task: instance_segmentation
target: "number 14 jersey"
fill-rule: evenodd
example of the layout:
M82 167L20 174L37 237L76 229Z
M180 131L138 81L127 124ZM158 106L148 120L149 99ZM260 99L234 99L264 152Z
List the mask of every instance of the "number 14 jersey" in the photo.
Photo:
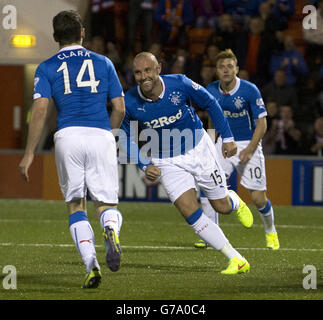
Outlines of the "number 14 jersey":
M123 91L115 69L111 61L106 57L90 51L79 45L62 48L57 54L40 64L36 70L34 82L34 99L42 97L50 98L53 97L57 110L57 124L58 130L67 127L73 126L94 127L111 130L110 122L107 110L107 100L123 96Z

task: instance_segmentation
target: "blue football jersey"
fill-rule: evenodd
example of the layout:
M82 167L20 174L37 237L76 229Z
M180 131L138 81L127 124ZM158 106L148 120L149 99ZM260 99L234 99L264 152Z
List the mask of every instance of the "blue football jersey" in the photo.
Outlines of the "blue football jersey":
M225 94L220 87L220 81L216 81L208 85L206 88L217 100L223 110L224 114L228 120L231 129L235 140L238 141L247 140L251 140L256 126L256 119L258 119L267 116L266 108L258 88L250 82L239 78L237 78L236 87L227 94Z
M157 149L152 148L151 152L153 157L172 157L176 155L183 154L193 148L200 140L203 134L203 125L191 103L193 101L201 108L207 110L213 120L215 127L222 135L225 142L233 141L233 137L227 121L220 107L212 95L204 88L190 79L183 75L177 74L160 76L163 86L163 90L158 100L153 101L143 96L139 86L135 86L125 94L126 114L121 127L130 137L130 122L136 120L141 129L153 129L154 134L158 136L159 144ZM173 132L182 138L179 140L169 138Z
M94 127L111 130L110 120L108 115L107 106L107 100L123 96L123 91L115 69L111 61L104 56L95 53L86 49L79 45L62 48L57 54L40 64L36 70L34 84L34 99L42 97L50 98L53 97L57 110L57 125L58 129L71 126L79 126Z

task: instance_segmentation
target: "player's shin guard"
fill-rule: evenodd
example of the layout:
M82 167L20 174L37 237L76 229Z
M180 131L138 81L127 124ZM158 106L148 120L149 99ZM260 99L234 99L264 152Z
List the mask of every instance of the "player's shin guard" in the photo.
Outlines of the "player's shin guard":
M90 273L93 267L97 267L99 269L99 265L96 258L96 254L94 242L94 234L91 226L88 220L87 214L83 211L77 211L70 215L69 220L69 227L72 237L81 257L83 261L86 266L87 273Z

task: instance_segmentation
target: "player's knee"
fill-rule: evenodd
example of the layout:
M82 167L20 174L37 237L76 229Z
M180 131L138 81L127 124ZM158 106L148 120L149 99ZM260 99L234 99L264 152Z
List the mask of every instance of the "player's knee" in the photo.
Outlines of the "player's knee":
M226 197L226 198L214 200L210 200L210 202L216 212L223 214L230 214L232 210L232 206L229 197Z
M67 202L67 204L68 210L70 214L75 212L78 211L86 211L86 207L85 200L84 198L73 198L71 201Z
M108 209L115 209L117 208L117 204L110 204L99 201L93 201L93 203L95 207L97 213L100 217L100 214L104 211Z
M251 194L251 197L252 201L257 208L263 208L267 203L267 199L265 191L253 191L249 194Z

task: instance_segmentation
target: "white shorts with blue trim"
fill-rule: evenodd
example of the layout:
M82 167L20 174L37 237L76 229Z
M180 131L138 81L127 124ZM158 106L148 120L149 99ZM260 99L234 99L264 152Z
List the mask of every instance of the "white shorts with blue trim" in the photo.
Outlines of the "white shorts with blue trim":
M261 142L258 146L251 159L245 164L240 163L239 154L242 150L246 148L250 142L249 140L243 141L236 141L236 143L238 150L236 155L227 159L222 156L222 140L223 139L219 138L216 144L217 153L218 153L221 165L225 172L228 177L231 175L235 168L241 179L240 184L249 190L255 190L262 191L266 190L266 181L265 158L262 149Z
M54 137L55 149L55 157L60 187L65 201L68 202L74 199L85 198L88 190L92 200L99 201L110 204L118 204L118 198L119 183L118 178L118 168L115 138L111 132L103 129L88 127L67 127L57 131Z
M153 158L152 163L161 169L161 175L160 179L170 200L174 203L183 193L191 189L196 189L197 184L203 191L208 199L215 200L225 198L228 194L226 180L224 171L219 163L218 156L214 144L206 132L204 131L203 137L197 145L183 155L165 158Z

